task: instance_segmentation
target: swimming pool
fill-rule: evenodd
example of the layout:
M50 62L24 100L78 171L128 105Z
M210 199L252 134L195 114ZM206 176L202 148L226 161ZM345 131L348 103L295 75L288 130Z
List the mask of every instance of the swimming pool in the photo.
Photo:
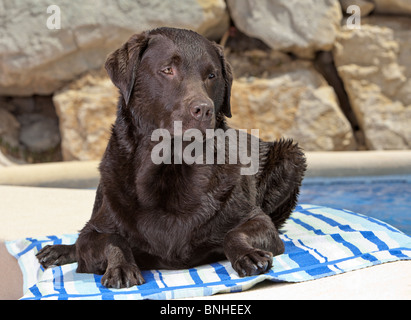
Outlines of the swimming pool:
M299 203L301 204L305 203L314 204L349 210L379 219L397 228L407 234L411 236L411 175L392 175L388 176L367 176L345 177L307 177L304 181L300 192Z

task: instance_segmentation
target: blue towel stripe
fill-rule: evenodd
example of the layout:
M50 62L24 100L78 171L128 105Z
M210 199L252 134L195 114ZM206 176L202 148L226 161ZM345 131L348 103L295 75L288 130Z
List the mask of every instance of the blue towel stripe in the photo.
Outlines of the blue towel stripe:
M197 284L202 284L204 283L200 277L197 270L193 268L194 269L189 269L189 273L193 281Z
M319 229L316 229L312 226L307 223L304 222L299 219L293 218L291 217L290 219L307 230L312 231L316 234L319 235L325 235L325 233Z
M70 235L29 238L6 242L6 246L10 253L18 259L27 285L27 290L22 299L30 300L49 299L100 299L104 300L121 299L168 299L211 295L222 292L236 292L246 290L258 283L267 279L276 282L296 282L312 280L386 262L411 259L411 237L379 220L349 211L303 204L296 207L290 218L281 230L280 236L284 242L285 248L284 254L273 258L273 268L266 274L249 277L239 277L227 260L185 270L174 271L160 270L142 270L143 276L146 282L142 285L126 289L108 289L101 285L101 275L83 274L76 274L77 263L45 270L38 264L35 255L43 246L50 244L70 244L75 242L78 234Z
M333 227L336 227L345 232L352 232L356 231L349 226L347 225L343 225L339 223L335 220L327 216L322 215L320 214L314 213L308 210L302 210L301 213L308 215L310 215L323 221Z
M217 274L221 281L225 281L228 279L230 279L230 275L229 274L222 264L218 263L211 263L213 264L209 264L215 269L216 274Z
M16 255L19 257L34 249L34 248L38 250L37 251L41 250L43 246L42 247L42 243L47 242L48 245L48 240L39 241L39 240L32 238L26 238L26 240L31 242L31 244L29 245L23 250Z
M54 278L53 277L54 290L59 293L59 296L61 300L67 300L67 293L64 287L64 276L62 271L62 267L59 266L57 267L52 268L52 270Z
M161 282L164 287L167 287L167 285L163 279L162 274L161 272L157 270L157 272L159 276L159 278Z
M387 250L389 250L389 248L386 243L385 243L381 240L371 231L360 231L360 232L363 236L365 238L369 241L373 243L377 246L380 251Z
M39 289L37 285L35 285L29 288L29 292L33 295L33 300L34 298L41 299L43 296Z
M384 222L369 216L364 215L350 211L351 210L342 209L341 211L347 214L355 216L366 220L372 223L383 227L389 230L390 231L397 233L402 233L401 231L394 227Z

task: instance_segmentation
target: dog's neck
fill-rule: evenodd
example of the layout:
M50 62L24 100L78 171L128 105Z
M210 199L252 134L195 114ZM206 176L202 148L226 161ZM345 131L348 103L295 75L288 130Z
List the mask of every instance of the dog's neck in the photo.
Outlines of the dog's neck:
M216 166L204 164L173 163L169 164L161 163L156 165L152 160L152 151L159 142L151 140L150 130L144 122L133 116L131 110L120 110L112 131L112 137L108 147L109 151L106 156L115 159L117 167L124 168L124 175L127 179L129 187L134 186L136 198L140 206L148 208L154 207L160 210L164 209L173 212L181 211L183 207L188 211L192 210L201 205L202 200L195 195L207 193L209 181L213 175L210 171L216 170ZM223 115L216 120L216 129L228 129ZM174 160L174 153L170 158Z

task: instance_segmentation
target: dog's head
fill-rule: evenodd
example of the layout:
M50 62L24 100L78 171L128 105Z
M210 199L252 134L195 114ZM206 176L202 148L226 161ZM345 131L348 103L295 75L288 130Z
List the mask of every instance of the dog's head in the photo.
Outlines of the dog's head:
M170 28L161 28L134 35L121 47L108 57L105 67L112 81L119 89L122 96L122 104L127 108L134 108L135 114L147 121L152 123L153 127L169 130L173 135L174 121L182 121L183 131L193 128L200 129L203 133L206 129L215 128L216 118L231 117L230 98L231 87L233 78L230 66L224 57L223 48L192 31Z

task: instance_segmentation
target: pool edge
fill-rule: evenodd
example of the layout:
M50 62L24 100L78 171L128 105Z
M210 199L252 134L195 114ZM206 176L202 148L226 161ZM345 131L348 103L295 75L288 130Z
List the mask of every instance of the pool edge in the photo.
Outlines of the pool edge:
M411 150L401 150L397 151L360 151L328 152L306 152L308 167L305 177L333 177L390 175L411 174ZM30 186L39 187L74 188L95 188L99 180L99 174L98 169L99 161L72 161L68 162L60 162L26 165L13 165L0 167L0 185Z

